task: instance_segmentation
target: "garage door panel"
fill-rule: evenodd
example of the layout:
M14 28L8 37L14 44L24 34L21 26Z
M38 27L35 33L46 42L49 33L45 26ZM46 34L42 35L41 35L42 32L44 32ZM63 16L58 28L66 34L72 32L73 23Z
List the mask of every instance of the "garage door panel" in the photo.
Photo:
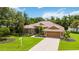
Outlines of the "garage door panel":
M56 37L56 38L60 37L60 32L47 32L47 36L50 37Z

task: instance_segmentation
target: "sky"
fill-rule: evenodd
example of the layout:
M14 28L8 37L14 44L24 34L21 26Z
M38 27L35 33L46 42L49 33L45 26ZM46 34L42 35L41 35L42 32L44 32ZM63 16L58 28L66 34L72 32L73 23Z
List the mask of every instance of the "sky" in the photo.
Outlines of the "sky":
M73 15L78 15L79 13L79 7L40 7L42 8L34 7L19 7L15 8L16 10L24 13L24 12L30 17L37 17L50 18L52 16L61 18L66 15L70 15L68 14Z

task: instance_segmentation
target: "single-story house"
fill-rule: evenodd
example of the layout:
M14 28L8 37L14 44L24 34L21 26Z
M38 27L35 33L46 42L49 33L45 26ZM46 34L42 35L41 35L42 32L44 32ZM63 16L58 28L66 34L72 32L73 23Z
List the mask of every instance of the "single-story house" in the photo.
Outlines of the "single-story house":
M43 32L44 32L44 36L47 37L52 37L59 38L64 36L64 27L61 26L52 22L48 21L41 21L39 22L34 24L26 25L24 26L25 32L27 32L31 34L35 34L35 29L36 27L42 25L40 26L44 27Z

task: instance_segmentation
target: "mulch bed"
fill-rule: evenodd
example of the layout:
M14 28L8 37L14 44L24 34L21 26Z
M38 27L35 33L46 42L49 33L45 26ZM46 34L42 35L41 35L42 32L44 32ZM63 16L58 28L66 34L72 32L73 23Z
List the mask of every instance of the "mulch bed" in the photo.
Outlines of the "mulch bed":
M0 44L2 44L15 41L15 39L14 38L4 37L0 37Z

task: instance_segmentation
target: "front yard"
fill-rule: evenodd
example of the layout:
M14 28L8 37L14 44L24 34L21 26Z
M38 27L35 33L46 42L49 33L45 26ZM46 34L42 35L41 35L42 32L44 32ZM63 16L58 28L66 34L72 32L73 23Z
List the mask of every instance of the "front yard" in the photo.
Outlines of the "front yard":
M42 40L43 40L43 38L39 38L27 37L20 37L10 36L12 37L16 39L16 40L8 43L0 44L0 51L27 51L31 48ZM19 39L22 38L22 41Z
M74 39L75 41L74 42L70 42L63 40L61 40L59 46L59 50L79 50L79 34L77 33L70 33L70 37Z

